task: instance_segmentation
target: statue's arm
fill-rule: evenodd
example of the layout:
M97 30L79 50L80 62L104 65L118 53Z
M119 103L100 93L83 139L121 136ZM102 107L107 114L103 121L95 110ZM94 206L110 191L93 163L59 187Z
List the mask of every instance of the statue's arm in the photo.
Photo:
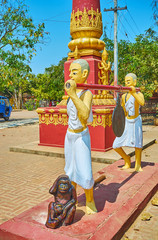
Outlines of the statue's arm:
M130 92L133 97L134 97L138 104L140 104L142 107L145 103L144 96L141 92L136 93L136 91L135 87L132 86L131 88L132 90Z
M78 116L81 122L86 122L89 117L91 107L93 96L91 92L89 91L85 91L87 92L83 93L82 100L77 96L76 91L76 84L73 80L69 80L66 82L69 82L71 86L68 90L65 86L65 91L66 89L67 93L73 102L78 112Z
M83 99L81 100L80 98L76 99L74 99L74 103L78 111L78 116L82 124L82 122L85 123L83 122L87 123L87 119L88 120L91 108L93 96L91 92L90 91L86 91L83 95Z
M68 202L63 208L63 214L66 214L69 209L74 205L75 205L76 202L75 199L72 199L69 201Z

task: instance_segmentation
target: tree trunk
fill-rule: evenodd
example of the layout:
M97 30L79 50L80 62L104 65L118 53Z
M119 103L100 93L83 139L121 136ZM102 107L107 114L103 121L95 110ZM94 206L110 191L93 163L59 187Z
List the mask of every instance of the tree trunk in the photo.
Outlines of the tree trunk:
M20 86L18 94L18 107L16 108L21 109L22 109L22 90Z
M17 94L17 90L15 88L14 93L14 108L17 109L18 107L18 101Z

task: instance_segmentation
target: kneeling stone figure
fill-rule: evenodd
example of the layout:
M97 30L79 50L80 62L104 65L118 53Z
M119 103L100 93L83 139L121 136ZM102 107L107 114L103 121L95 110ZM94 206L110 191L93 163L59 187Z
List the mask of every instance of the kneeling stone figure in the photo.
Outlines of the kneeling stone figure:
M49 190L50 194L54 195L55 199L55 202L50 202L48 208L48 215L46 223L46 227L55 229L56 228L63 225L66 226L66 225L70 225L73 221L76 209L75 205L77 200L76 191L72 184L71 183L69 177L66 175L60 175L56 180L53 185Z

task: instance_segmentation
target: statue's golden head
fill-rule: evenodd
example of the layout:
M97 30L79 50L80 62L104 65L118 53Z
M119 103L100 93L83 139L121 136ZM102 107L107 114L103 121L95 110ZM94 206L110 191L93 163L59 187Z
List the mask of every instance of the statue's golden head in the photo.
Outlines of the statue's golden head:
M83 59L76 59L78 60L74 60L71 64L69 69L70 73L70 75L69 75L71 79L75 81L77 83L84 83L88 77L90 70L90 69L89 65L87 61Z
M132 86L134 86L135 88L137 80L137 76L133 73L130 73L126 75L125 78L125 85L129 87Z

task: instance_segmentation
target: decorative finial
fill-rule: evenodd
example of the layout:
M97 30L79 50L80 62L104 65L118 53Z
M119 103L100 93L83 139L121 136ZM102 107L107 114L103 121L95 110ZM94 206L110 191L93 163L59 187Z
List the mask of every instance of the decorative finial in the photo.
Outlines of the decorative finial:
M74 53L74 59L79 59L80 57L79 50L78 52L78 47L76 45Z

